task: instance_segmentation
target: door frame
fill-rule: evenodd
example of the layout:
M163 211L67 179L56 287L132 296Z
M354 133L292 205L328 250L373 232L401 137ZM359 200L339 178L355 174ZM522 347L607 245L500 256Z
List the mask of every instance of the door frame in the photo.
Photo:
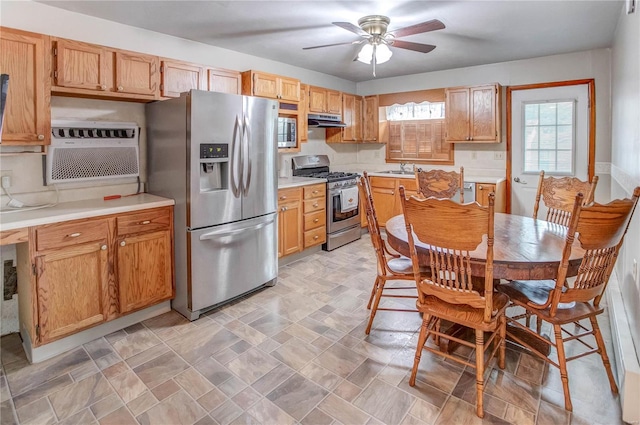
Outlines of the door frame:
M512 92L518 90L526 90L577 85L588 85L588 111L589 115L588 136L589 147L588 148L588 178L591 182L595 173L595 153L596 121L595 84L595 79L583 79L581 80L573 80L513 86L507 87L506 98L506 130L507 134L506 147L506 212L511 214L512 168L512 109L511 105L512 97Z

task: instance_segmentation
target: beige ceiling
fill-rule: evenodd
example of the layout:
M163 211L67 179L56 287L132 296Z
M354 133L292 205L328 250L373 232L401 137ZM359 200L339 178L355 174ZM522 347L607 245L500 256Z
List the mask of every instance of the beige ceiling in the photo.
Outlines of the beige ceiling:
M275 1L78 1L40 1L46 4L68 10L270 59L354 81L365 81L373 78L370 66L353 60L359 47L350 45L303 51L303 47L357 40L358 36L330 23L336 21L356 22L360 17L371 14L382 14L391 17L390 30L437 18L446 25L446 29L402 38L407 41L437 45L436 49L426 54L393 48L393 56L389 62L378 66L377 77L381 78L463 67L607 47L611 46L617 20L623 9L623 1L523 1L515 0L493 1Z

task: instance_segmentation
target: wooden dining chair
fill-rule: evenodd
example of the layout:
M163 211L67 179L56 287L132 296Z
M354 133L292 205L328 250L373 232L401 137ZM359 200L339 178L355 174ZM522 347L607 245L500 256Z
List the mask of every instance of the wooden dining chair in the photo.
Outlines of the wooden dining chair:
M425 171L419 168L414 171L417 187L418 194L426 198L432 197L441 198L450 198L454 196L457 191L460 191L460 203L464 203L464 168L460 166L460 173L453 171L448 172L438 169Z
M595 203L589 206L584 206L584 196L580 193L575 197L565 241L565 245L556 280L513 281L497 286L500 292L508 295L514 305L522 307L530 314L536 316L538 320L537 332L513 318L507 318L508 323L516 327L509 334L511 338L550 364L559 368L564 394L566 410L572 411L567 371L567 362L594 353L600 354L613 392L618 392L596 316L605 310L599 305L603 295L632 216L640 196L640 186L634 190L632 199L617 200L605 205ZM567 279L569 262L575 237L580 246L585 252L575 278ZM519 337L523 331L532 336L546 347L555 347L557 351L557 363ZM570 357L566 356L564 342L576 339L590 350ZM550 323L553 327L555 342L540 336L540 320ZM596 348L582 338L593 334L596 344ZM586 319L591 323L591 331L579 322ZM575 325L571 331L562 326Z
M373 201L372 192L366 170L360 180L359 185L362 203L366 210L369 234L376 254L377 264L377 274L368 303L367 308L371 310L370 317L365 332L369 335L377 310L390 311L418 312L414 309L403 309L384 307L379 307L380 301L382 297L395 298L410 298L417 299L416 285L384 288L387 280L395 280L414 281L414 273L412 264L409 258L397 254L391 253L382 237ZM400 294L396 291L405 291ZM412 291L410 295L405 292Z
M558 178L550 176L545 178L545 173L543 169L540 174L533 214L533 218L537 219L541 198L547 209L547 214L545 220L554 223L568 226L576 195L579 193L584 193L584 201L585 205L589 204L593 201L596 187L598 180L598 176L594 176L592 182L584 181L574 177L566 177Z
M414 387L421 355L423 349L476 369L477 406L476 413L481 419L484 415L483 400L485 365L499 352L498 364L500 368L505 368L505 339L506 325L505 310L509 300L507 295L493 292L494 194L489 194L489 207L483 207L476 203L462 205L447 199L426 198L421 200L416 197L405 199L404 188L400 188L400 192L414 273L418 292L417 309L424 314L409 384ZM431 334L476 349L475 364L463 359L424 345ZM441 319L475 329L475 344L441 332L436 322ZM484 277L479 285L474 286L471 273L471 252L479 249L486 250L486 261L484 265ZM421 264L429 264L431 274L427 277L419 273ZM484 354L491 344L495 343L486 362ZM423 250L419 253L416 247L420 243L428 252ZM485 331L490 335L485 337Z

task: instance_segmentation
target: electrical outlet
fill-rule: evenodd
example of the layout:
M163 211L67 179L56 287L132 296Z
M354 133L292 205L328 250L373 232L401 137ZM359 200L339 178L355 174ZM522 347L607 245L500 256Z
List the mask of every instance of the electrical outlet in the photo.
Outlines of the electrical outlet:
M636 284L638 284L638 267L637 260L635 259L633 259L632 270L633 279Z
M12 184L13 177L12 172L12 170L4 170L0 173L1 177L1 187L6 188L10 188Z
M503 151L497 151L499 152L494 152L494 160L504 160L505 158L505 152Z

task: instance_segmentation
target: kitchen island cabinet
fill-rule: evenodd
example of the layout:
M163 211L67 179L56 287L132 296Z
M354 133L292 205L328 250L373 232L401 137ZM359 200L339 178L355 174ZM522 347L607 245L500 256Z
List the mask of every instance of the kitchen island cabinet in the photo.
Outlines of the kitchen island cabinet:
M51 62L48 54L49 36L21 31L2 27L0 31L0 73L10 75L9 88L14 95L8 97L2 129L2 145L49 145L51 140L50 129L50 82Z

